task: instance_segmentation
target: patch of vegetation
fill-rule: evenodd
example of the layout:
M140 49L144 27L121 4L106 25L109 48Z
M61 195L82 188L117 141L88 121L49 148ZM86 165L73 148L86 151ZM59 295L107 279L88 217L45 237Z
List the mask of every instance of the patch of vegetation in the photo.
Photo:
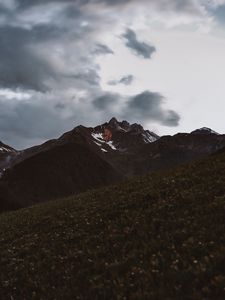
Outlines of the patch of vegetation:
M225 300L225 156L224 152L207 159L170 171L159 172L143 178L138 178L110 187L88 192L78 196L0 215L0 298L5 300L56 299L152 299L200 299Z

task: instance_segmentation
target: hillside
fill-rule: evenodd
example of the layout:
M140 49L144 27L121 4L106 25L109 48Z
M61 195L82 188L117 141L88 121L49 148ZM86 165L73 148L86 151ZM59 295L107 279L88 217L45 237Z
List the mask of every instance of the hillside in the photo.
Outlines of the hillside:
M221 300L225 298L225 221L225 152L221 151L207 159L184 166L172 171L161 171L146 177L133 179L117 185L87 192L78 196L0 215L0 281L1 299L29 300L34 299L169 299Z
M20 207L28 206L39 202L43 202L52 198L57 198L72 195L98 187L111 184L122 180L122 176L105 161L81 143L67 143L37 154L28 158L21 163L15 165L13 169L9 169L5 174L0 184L0 191L4 190L11 191L11 198L9 194L0 193L0 213L8 205L13 203L12 208L14 208L16 204Z

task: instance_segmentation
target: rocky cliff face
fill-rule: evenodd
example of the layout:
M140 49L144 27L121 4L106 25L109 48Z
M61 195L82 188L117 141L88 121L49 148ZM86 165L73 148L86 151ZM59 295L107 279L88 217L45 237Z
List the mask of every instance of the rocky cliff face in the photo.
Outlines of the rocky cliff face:
M99 126L95 127L92 132L92 135L94 138L97 137L103 138L103 140L107 139L106 142L111 142L112 146L113 144L112 150L116 150L120 152L124 152L131 153L135 151L135 149L139 148L144 145L150 143L154 142L159 139L159 136L148 130L144 130L142 126L138 124L130 124L126 121L119 122L113 117L109 122ZM103 148L105 153L110 149Z

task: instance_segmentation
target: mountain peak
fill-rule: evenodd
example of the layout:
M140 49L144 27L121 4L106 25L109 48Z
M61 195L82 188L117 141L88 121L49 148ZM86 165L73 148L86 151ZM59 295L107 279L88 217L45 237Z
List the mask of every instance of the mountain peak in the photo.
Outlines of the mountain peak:
M124 120L122 122L118 121L114 116L107 124L108 124L108 126L114 129L121 131L121 130L126 132L131 131L133 131L137 133L140 133L145 130L144 129L142 125L136 123L132 124L131 125L128 121Z
M118 121L114 116L110 121L96 127L92 129L91 135L94 140L94 143L99 146L102 152L112 152L112 150L117 150L121 152L128 153L135 152L139 148L146 144L154 142L159 139L159 136L148 130L146 130L139 124L133 123L135 124L130 124L128 121L124 120L122 122Z
M202 127L202 128L197 129L191 132L191 134L214 134L218 135L219 133L216 132L210 128L206 127Z
M109 122L110 125L114 125L119 123L117 119L114 117L112 118L111 119Z

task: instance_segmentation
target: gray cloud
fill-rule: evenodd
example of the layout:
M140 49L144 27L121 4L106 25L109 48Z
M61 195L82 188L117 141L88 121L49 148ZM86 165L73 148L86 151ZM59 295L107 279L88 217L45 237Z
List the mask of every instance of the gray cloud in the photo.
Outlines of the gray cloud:
M119 83L126 84L124 85L129 85L133 82L134 78L134 76L132 75L128 75L123 77L119 80Z
M123 117L129 119L133 121L137 120L150 121L154 121L166 126L177 126L179 123L180 117L175 111L169 110L164 109L162 105L164 101L164 97L161 94L148 91L145 91L135 96L130 98L127 103L126 109L124 112Z
M108 82L108 84L114 86L119 84L130 85L134 80L134 76L132 75L125 75L127 76L123 76L121 79L117 80L112 80Z
M114 54L113 50L111 49L107 46L103 44L97 43L99 44L96 44L94 51L93 49L93 54L98 55Z
M131 97L121 97L120 95L111 93L106 93L94 99L92 103L94 107L100 111L104 112L105 116L111 117L112 115L122 119L128 120L132 122L137 122L137 120L142 120L142 122L155 122L165 126L172 126L170 127L178 126L180 117L176 112L172 110L168 110L163 107L163 104L165 100L161 94L148 91L146 91ZM117 111L115 107L119 108Z
M88 70L87 70L82 73L75 74L71 75L67 75L68 78L74 79L78 81L82 81L87 83L91 85L95 85L98 86L100 82L100 77L97 72L96 70L90 69Z
M31 44L33 47L38 39L45 39L49 38L49 35L55 35L54 30L46 30L44 35L41 27L30 30L20 28L16 28L8 26L5 26L0 28L0 85L4 87L23 87L27 89L32 89L40 91L45 91L48 89L45 83L47 78L55 78L57 76L52 68L47 62L46 60L39 57L35 53L31 48Z
M101 111L106 111L110 110L113 106L118 105L119 100L119 96L116 94L110 93L106 93L94 99L92 103L94 107Z
M198 2L194 0L181 0L183 1L177 0L16 0L20 8L24 8L32 6L37 5L48 3L60 3L65 2L63 3L68 3L79 6L85 6L89 4L96 4L100 3L113 6L119 6L137 4L144 3L145 5L149 4L150 5L156 5L161 9L169 10L182 11L186 11L192 13L198 11Z
M99 68L93 61L91 51L95 37L95 27L83 26L84 16L75 9L78 16L75 20L68 18L67 13L68 7L61 6L50 20L46 19L44 23L38 24L40 18L43 13L43 7L31 12L31 14L20 15L14 16L15 25L7 24L9 20L0 27L0 86L8 88L21 88L43 92L51 90L61 81L65 83L66 79L72 85L77 86L82 81L86 81L87 85L98 85L100 79L97 73ZM74 43L79 43L79 46ZM101 49L103 52L103 45ZM54 9L54 7L48 9ZM106 51L106 45L104 50Z
M55 113L51 108L51 105L48 103L45 104L41 101L30 101L32 102L24 101L21 102L17 101L2 101L1 99L0 103L1 107L0 118L0 134L1 140L5 141L8 144L12 145L17 148L21 149L28 146L41 142L50 137L54 137L61 126L62 129L66 129L65 122L60 118L59 114Z
M44 142L45 140L55 138L67 131L80 124L88 126L93 125L104 119L104 112L93 111L92 101L88 97L77 96L75 92L70 96L66 95L64 91L57 90L53 93L41 94L43 93L32 92L31 98L24 100L10 99L0 98L0 140L18 149L20 149Z
M225 5L220 5L222 6L217 7L214 11L213 13L215 14L215 18L217 21L218 22L223 24L224 26L225 22Z
M156 48L155 47L144 42L139 41L137 38L136 34L133 30L129 29L127 29L127 31L121 36L124 37L126 40L126 46L131 49L138 55L143 57L146 59L150 59L153 53L156 52Z
M97 85L99 81L97 74L96 66L92 61L90 53L95 41L95 36L94 32L98 23L94 26L83 25L85 18L84 14L77 7L65 5L66 1L57 4L53 2L50 7L45 7L46 2L38 1L34 4L43 3L43 5L32 8L26 6L28 5L32 6L32 2L19 1L20 4L28 8L23 10L18 9L11 13L10 18L5 14L6 17L0 25L0 86L8 88L21 88L43 92L54 89L55 85L58 85L59 81L64 82L68 79L70 84L77 85L82 80L92 85Z

